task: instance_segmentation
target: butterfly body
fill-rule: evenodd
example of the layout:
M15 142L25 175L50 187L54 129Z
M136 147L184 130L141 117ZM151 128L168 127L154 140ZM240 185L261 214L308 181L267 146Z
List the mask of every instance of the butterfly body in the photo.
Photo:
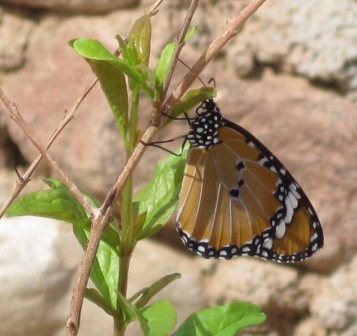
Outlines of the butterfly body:
M190 249L207 258L229 259L241 255L254 256L279 262L293 262L302 260L310 256L323 246L323 233L316 213L307 197L299 185L278 159L261 143L245 129L223 118L213 99L208 99L197 108L197 117L189 120L191 129L186 138L190 145L180 196L176 225L184 244Z

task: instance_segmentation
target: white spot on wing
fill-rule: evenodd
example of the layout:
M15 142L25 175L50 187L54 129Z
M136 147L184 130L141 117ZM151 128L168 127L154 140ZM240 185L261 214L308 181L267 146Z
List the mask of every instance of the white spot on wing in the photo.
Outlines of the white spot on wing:
M287 196L287 198L288 198L293 209L296 209L298 205L298 201L293 192L289 192Z
M291 185L290 183L289 189L294 196L297 200L301 199L301 194L296 190L298 190L298 186L296 184L292 183Z
M198 252L204 253L206 249L205 248L205 247L201 245L202 246L198 246L197 251L198 249Z
M263 247L268 249L272 249L273 244L273 240L270 238L266 240L265 240L263 244Z
M276 237L280 239L281 238L284 236L286 227L285 225L285 221L281 221L276 227Z
M318 239L318 235L319 234L315 233L311 236L310 241L311 242L312 242L317 239Z

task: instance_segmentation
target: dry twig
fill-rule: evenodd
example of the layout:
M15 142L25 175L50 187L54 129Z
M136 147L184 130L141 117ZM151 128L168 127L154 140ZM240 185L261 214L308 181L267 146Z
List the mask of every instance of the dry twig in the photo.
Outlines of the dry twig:
M17 179L15 186L9 197L1 208L0 211L0 219L4 214L8 207L22 191L30 180L30 178L36 168L40 162L42 158L42 154L40 154L32 163L24 174ZM48 143L45 147L46 150L48 150L58 136L69 122L73 119L74 115L78 108L81 103L88 94L92 89L98 80L96 78L86 89L83 93L73 104L69 111L65 114L63 119L51 136ZM10 113L14 106L5 95L1 90L0 93L0 98L8 109Z
M43 146L30 129L26 122L18 110L15 104L10 101L6 96L0 88L0 100L2 100L4 104L7 108L10 114L10 116L19 126L28 138L34 145L55 171L59 174L66 185L70 190L75 197L81 204L89 215L93 218L96 213L96 210L88 201L83 195L80 191L78 187L71 181L67 175L61 168L58 164L49 154L46 148ZM65 118L66 123L62 125L64 126L69 121Z

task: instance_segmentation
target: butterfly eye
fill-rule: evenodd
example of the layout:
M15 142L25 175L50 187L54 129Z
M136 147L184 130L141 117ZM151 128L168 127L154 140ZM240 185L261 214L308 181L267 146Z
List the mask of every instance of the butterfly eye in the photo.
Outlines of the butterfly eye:
M296 262L309 257L323 246L323 232L315 210L304 192L281 162L256 138L243 128L223 118L213 99L207 99L196 109L197 117L189 122L191 129L185 139L191 144L189 151L180 194L176 225L183 242L191 250L207 258L215 258L230 259L237 256L254 256L279 262Z

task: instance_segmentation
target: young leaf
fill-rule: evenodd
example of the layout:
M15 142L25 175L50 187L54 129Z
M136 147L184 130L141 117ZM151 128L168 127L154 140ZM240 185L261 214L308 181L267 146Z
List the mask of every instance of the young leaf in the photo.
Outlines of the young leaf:
M166 118L162 124L161 128L164 127L182 114L190 110L207 99L216 96L216 89L211 87L202 87L198 89L192 89L187 92L184 96L179 103L174 106L170 114L171 118Z
M79 55L86 59L105 61L111 61L116 58L113 54L106 49L100 42L94 39L88 38L81 38L75 39L70 41L69 43Z
M149 332L144 336L165 336L169 334L169 333L174 327L176 323L176 313L171 303L167 300L160 300L149 306L144 308L141 310L144 317L147 321L149 328Z
M156 88L159 92L163 84L163 82L166 76L168 69L176 43L175 42L171 42L165 46L161 53L158 64L156 70L156 77L157 79Z
M108 302L96 289L92 288L86 288L85 293L85 295L86 299L87 299L95 304L99 307L103 309L108 315L110 315L115 318L117 314L115 310L113 310L112 306L108 304Z
M163 49L160 56L158 64L156 68L156 74L157 80L156 85L156 89L159 93L163 84L163 82L167 74L168 68L171 61L174 49L176 45L176 42L171 42L166 45ZM196 27L192 27L187 33L185 37L185 41L189 40L193 35L195 31Z
M84 38L71 41L70 44L78 54L85 58L88 61L104 61L108 62L121 71L126 75L133 81L153 100L154 94L153 90L146 84L147 79L144 72L138 70L135 66L131 65L128 61L119 59L109 52L99 41L92 39Z
M265 320L265 314L261 312L260 308L250 303L242 302L233 303L206 309L198 312L190 316L171 336L185 336L189 335L202 336L235 336L243 328L260 324Z
M127 59L126 60L130 58L130 56L128 52L128 47L126 41L118 34L114 36L118 42L120 51L121 54L123 59Z
M168 221L175 209L183 175L187 152L188 147L187 146L180 156L170 155L158 162L152 178L134 197L134 201L139 203L139 214L146 214L144 225L138 237L138 240L145 238L159 231L163 226Z
M120 293L118 293L118 296L120 304L120 310L121 308L124 314L126 323L128 324L133 321L136 320L138 321L144 335L148 335L150 331L147 321L144 317L142 313L136 306L132 304Z
M126 137L128 125L128 98L126 82L122 70L112 64L116 58L111 54L96 40L81 39L72 42L77 52L80 51L82 56L86 58L92 70L97 77L101 85L104 94L114 115L116 123L122 138L126 141Z
M128 99L127 88L125 78L121 70L114 66L110 62L102 61L93 61L95 60L89 62L90 66L100 82L101 86L115 119L118 128L121 136L125 142L128 126Z
M140 296L140 299L137 300L135 304L138 308L142 308L143 307L158 293L164 288L169 285L172 281L179 279L182 276L178 273L174 273L163 277L157 281L153 283L150 287L141 290L131 298L130 297L130 302L134 302L136 298Z
M151 24L150 17L146 14L145 14L137 20L136 20L131 29L128 40L128 47L131 51L131 53L134 59L132 60L131 64L140 64L148 66L150 54L151 40Z

